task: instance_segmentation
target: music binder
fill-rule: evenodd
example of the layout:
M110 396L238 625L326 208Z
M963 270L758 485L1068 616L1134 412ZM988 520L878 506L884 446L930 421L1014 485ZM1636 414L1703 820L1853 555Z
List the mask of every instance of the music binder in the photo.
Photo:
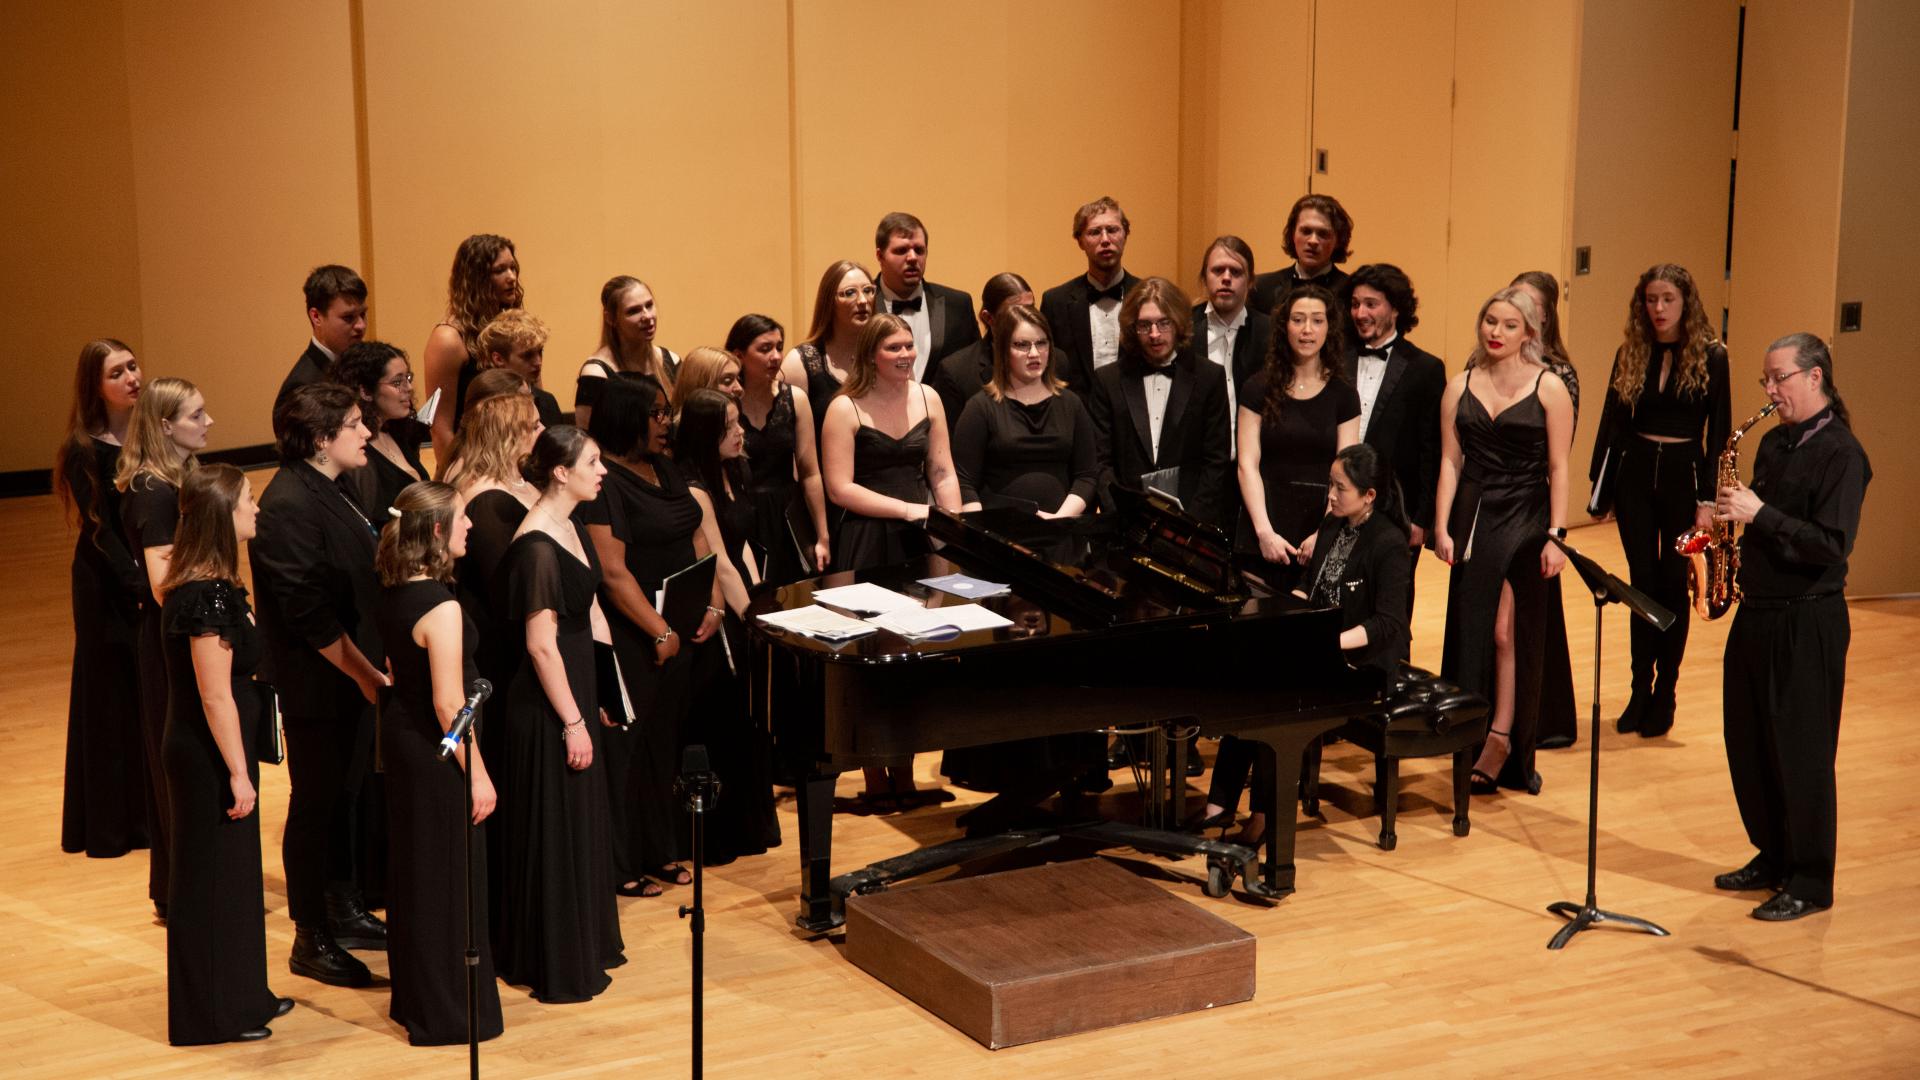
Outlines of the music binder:
M653 598L655 609L685 644L697 632L711 600L717 565L714 555L709 554L665 579Z
M1617 456L1614 448L1610 447L1604 451L1598 474L1592 485L1587 511L1590 517L1602 517L1612 511Z

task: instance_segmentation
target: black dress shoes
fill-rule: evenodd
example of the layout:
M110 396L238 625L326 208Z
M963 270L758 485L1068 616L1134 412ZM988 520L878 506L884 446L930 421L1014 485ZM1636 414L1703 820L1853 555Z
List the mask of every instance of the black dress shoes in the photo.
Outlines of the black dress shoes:
M340 947L328 932L322 929L297 927L295 940L288 967L293 974L314 979L332 985L354 988L372 985L372 974L366 965Z
M1753 918L1764 921L1784 922L1794 920L1829 909L1831 904L1820 904L1795 897L1783 890L1756 907L1750 913Z
M343 949L385 950L387 933L385 923L369 912L360 893L355 892L338 894L329 893L326 898L328 930L335 942Z
M249 1042L267 1039L272 1034L270 1028L264 1026L242 1031L236 1034L230 1041L235 1042Z
M1668 733L1674 725L1677 704L1673 697L1656 695L1649 703L1640 720L1638 734L1643 738L1649 739L1662 737Z
M1650 695L1635 689L1626 708L1616 721L1616 731L1622 733L1635 732L1639 730L1652 702Z
M288 1014L295 1007L295 1002L292 998L280 997L277 1001L274 1019L278 1019Z
M1739 869L1718 875L1714 879L1714 885L1717 889L1729 891L1780 890L1786 885L1783 878L1756 858Z

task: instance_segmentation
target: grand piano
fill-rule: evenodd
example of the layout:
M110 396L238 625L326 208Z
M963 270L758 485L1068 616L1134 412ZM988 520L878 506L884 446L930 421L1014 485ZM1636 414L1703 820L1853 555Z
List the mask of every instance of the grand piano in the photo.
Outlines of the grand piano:
M901 876L1024 840L986 837L955 842L952 857L905 857L836 878L831 873L833 790L837 774L903 755L1117 727L1155 727L1253 739L1275 753L1275 779L1263 865L1247 848L1151 829L1108 824L1100 840L1152 850L1209 854L1209 895L1224 894L1237 856L1248 893L1278 899L1294 890L1295 805L1303 752L1317 737L1385 706L1385 678L1348 666L1337 647L1340 613L1273 592L1237 564L1224 532L1187 515L1161 495L1121 490L1119 514L1052 522L1016 510L987 510L961 516L933 509L927 529L941 544L940 553L905 564L799 582L758 597L750 614L749 672L754 716L771 733L775 754L797 778L802 872L798 926L821 933L840 925L845 894L877 890ZM865 580L939 605L967 603L917 582L954 571L1011 585L1011 593L978 602L1012 620L1012 626L964 633L947 640L910 640L885 631L835 645L759 622L758 614L807 606L815 590ZM1184 756L1184 739L1168 741Z

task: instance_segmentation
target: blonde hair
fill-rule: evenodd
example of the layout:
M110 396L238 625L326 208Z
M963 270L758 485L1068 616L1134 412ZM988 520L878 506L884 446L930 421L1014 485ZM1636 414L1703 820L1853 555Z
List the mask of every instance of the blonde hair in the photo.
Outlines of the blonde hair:
M490 320L478 333L476 341L478 350L477 358L483 366L489 366L491 357L497 355L504 357L521 350L544 346L549 336L549 330L544 322L524 309L515 307L501 312Z
M883 341L897 333L912 333L911 326L903 319L890 313L875 313L861 329L849 375L838 394L857 400L869 392L877 381L877 353Z
M697 389L717 389L726 365L731 364L736 367L736 378L741 365L733 355L721 349L703 346L691 350L682 358L672 390L670 410L676 414L681 410L690 394Z
M527 436L538 428L540 421L531 394L507 393L486 399L467 411L455 446L439 479L464 489L481 480L489 480L511 487L519 477L519 463Z
M1493 304L1503 302L1515 307L1520 313L1530 332L1530 338L1522 344L1521 355L1528 362L1544 365L1544 350L1541 312L1531 296L1520 287L1510 286L1497 291L1484 302L1474 321L1476 344L1468 358L1466 366L1473 369L1488 360L1488 356L1478 337L1478 329Z
M141 473L148 473L178 490L198 462L192 453L182 459L175 452L175 445L164 430L164 423L178 420L185 405L199 391L190 381L174 377L162 377L144 385L134 407L113 482L118 491L126 492Z

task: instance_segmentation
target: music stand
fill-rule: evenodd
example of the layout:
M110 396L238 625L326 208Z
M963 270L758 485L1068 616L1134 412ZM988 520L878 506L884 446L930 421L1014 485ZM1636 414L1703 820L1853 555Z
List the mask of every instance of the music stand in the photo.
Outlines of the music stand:
M1617 602L1664 632L1675 620L1675 615L1557 537L1549 539L1563 551L1594 597L1595 613L1589 815L1586 898L1582 905L1562 900L1549 905L1548 912L1571 917L1571 921L1557 931L1547 947L1551 950L1561 950L1576 934L1602 923L1617 923L1662 937L1670 936L1667 930L1645 919L1598 909L1596 896L1597 834L1601 722L1600 696L1604 606Z

